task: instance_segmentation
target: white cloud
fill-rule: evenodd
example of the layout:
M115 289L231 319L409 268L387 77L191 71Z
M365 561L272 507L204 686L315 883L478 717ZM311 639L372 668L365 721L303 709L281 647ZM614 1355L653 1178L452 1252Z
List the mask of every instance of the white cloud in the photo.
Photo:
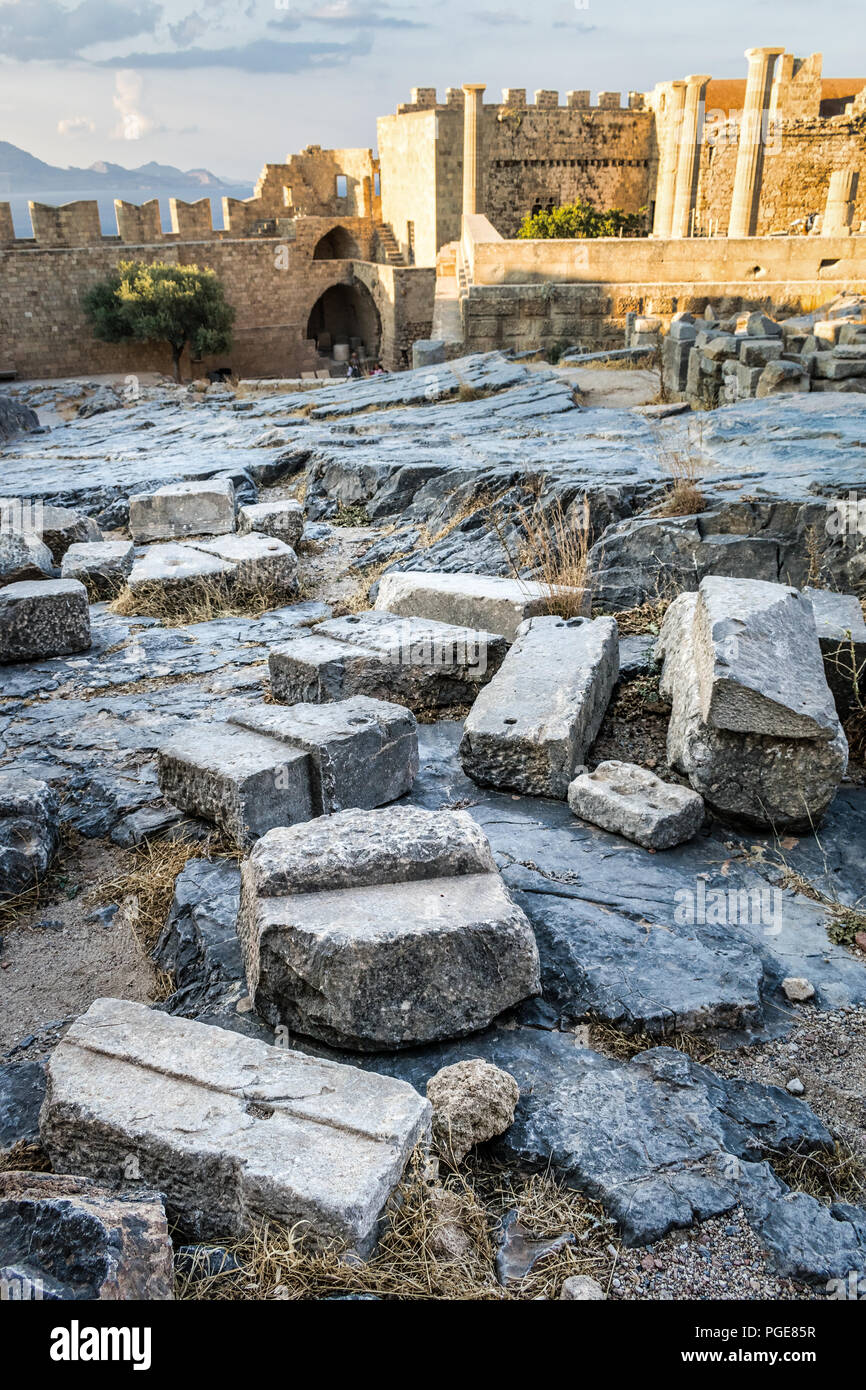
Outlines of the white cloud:
M122 69L115 73L115 93L113 97L113 104L119 115L119 122L112 133L113 138L135 141L162 129L161 124L146 113L143 106L143 81L140 75L132 69Z
M80 115L60 119L57 124L57 132L63 136L75 136L94 133L96 128L95 124L90 118Z

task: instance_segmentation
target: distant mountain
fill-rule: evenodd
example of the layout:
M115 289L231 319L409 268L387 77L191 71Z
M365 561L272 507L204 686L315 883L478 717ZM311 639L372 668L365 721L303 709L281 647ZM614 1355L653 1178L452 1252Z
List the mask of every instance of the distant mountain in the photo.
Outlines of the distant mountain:
M151 197L162 192L169 196L179 196L183 190L200 190L199 196L228 194L235 195L239 186L252 192L254 179L249 184L225 181L206 169L184 170L152 161L133 169L107 161L97 161L86 168L53 166L8 142L0 141L0 198L9 195L58 194L73 191L77 197L85 196L89 190L96 196L146 192Z

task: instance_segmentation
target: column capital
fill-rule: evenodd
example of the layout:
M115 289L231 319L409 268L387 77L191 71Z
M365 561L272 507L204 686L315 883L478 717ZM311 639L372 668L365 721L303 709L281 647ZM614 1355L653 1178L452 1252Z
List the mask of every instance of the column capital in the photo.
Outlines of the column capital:
M482 93L486 90L486 84L479 84L463 84L461 89L465 94Z
M782 56L786 50L782 47L757 47L745 50L744 55L750 62L766 58Z
M711 75L690 75L686 77L685 82L689 87L697 84L707 84L711 79Z

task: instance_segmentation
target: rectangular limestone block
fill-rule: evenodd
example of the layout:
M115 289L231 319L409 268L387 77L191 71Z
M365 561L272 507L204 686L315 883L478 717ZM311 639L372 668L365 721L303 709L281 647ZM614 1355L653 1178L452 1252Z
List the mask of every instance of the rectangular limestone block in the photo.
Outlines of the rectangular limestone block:
M198 480L166 485L150 493L136 494L130 497L130 531L135 543L175 539L195 535L221 535L235 530L235 496L233 484L229 479Z
M194 723L176 733L158 752L157 767L160 788L166 798L181 809L219 825L236 843L245 846L274 827L289 825L310 819L316 813L311 787L310 758L299 749L233 725Z
M839 722L826 679L811 602L795 589L765 581L707 576L700 584L694 622L694 652L701 697L701 717L710 727L788 738L836 738Z
M563 799L600 727L619 669L617 624L612 618L564 620L553 616L529 619L519 630L516 640L495 677L478 696L466 720L459 752L464 769L477 783Z
M361 694L379 699L436 708L469 702L500 665L509 644L497 633L375 610L320 623L313 632L272 650L269 661L273 694L277 700L293 703L339 699Z
M418 770L417 722L409 710L390 703L359 696L343 701L323 704L305 703L287 707L273 704L250 707L232 716L231 723L294 747L310 757L314 814L330 814L348 807L372 808L393 801L410 790Z
M275 830L258 842L243 866L239 931L251 994L261 1016L322 1041L361 1050L393 1049L483 1029L500 1012L539 990L538 955L532 930L522 911L512 902L496 868L487 838L467 813L396 807L378 811L352 811L292 828Z
M66 550L61 563L61 574L63 578L76 579L85 584L90 594L98 598L109 598L122 588L131 572L134 561L134 545L129 541L92 541L74 543Z
M175 1017L132 1002L101 998L73 1023L50 1057L46 1097L41 1114L41 1138L55 1169L122 1184L133 1157L138 1180L164 1193L167 1215L197 1241L242 1237L263 1218L293 1227L320 1241L338 1240L364 1256L374 1248L389 1201L415 1145L427 1136L430 1104L405 1082L255 1041L237 1033Z
M215 537L213 541L196 541L195 549L234 565L233 583L244 588L273 590L288 595L296 594L298 587L298 565L296 553L289 545L277 538L253 532L244 535L230 534Z
M456 574L441 572L408 571L387 573L380 579L375 608L404 616L414 616L497 633L512 642L521 623L528 618L548 613L551 601L555 596L550 587L539 582L476 574ZM570 590L584 610L588 611L591 596L589 590ZM558 585L555 592L560 595L565 591Z
M31 580L6 585L0 589L0 662L16 662L61 656L90 649L91 641L89 608L86 588L78 580L65 578L58 580Z
M304 525L304 512L300 503L292 499L279 500L239 506L237 522L239 534L245 534L253 531L279 539L292 547L296 547L301 538Z
M581 773L568 787L568 803L571 810L584 820L650 849L671 848L691 838L701 827L704 817L703 800L697 793L681 785L664 782L649 770L638 765L613 760L600 763L593 772Z
M151 545L134 563L127 582L130 590L134 592L153 585L168 589L173 589L229 580L234 573L234 565L215 556L210 555L190 545L173 544Z

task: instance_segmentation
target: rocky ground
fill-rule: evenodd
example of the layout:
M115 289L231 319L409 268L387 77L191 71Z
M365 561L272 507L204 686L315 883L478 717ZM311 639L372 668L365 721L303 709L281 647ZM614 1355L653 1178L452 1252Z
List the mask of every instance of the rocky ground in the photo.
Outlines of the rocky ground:
M661 693L653 650L668 599L719 572L863 593L865 537L827 524L864 477L864 402L827 393L750 401L693 417L645 411L658 392L653 372L530 367L495 354L410 373L295 392L182 388L142 380L131 396L113 382L16 387L49 428L15 435L1 449L6 494L88 512L108 538L127 536L130 494L182 479L231 476L240 500L297 498L306 510L297 601L263 612L239 612L183 623L92 604L89 651L0 667L1 765L45 780L59 794L63 842L44 883L0 905L0 1076L31 1065L36 1096L42 1066L73 1020L100 996L157 1003L162 1009L273 1043L273 1029L252 1009L233 926L239 890L238 855L200 822L191 825L160 796L155 750L192 720L217 722L270 698L269 650L326 619L366 610L387 570L504 573L538 563L522 520L533 505L574 518L589 501L588 567L597 611L620 614L620 677L586 764L619 757L685 783L666 763L670 697ZM421 1091L440 1067L480 1057L515 1076L521 1096L514 1122L459 1179L469 1185L460 1281L445 1257L427 1297L559 1297L565 1278L590 1273L610 1299L833 1298L836 1265L866 1257L866 1217L830 1215L832 1202L866 1207L866 953L855 934L866 929L866 795L859 749L817 834L760 831L710 817L696 838L654 853L575 817L565 801L481 787L465 775L458 752L464 710L419 711L420 770L405 805L466 810L487 835L501 876L537 938L543 991L471 1037L398 1052L352 1053L292 1033L293 1048L409 1081ZM279 1262L241 1247L243 1278L190 1281L180 1265L178 1290L189 1296L340 1296L340 1276L320 1263L296 1267L290 1294L280 1294ZM772 915L717 924L677 922L674 905L699 886L757 893ZM575 1239L545 1254L522 1282L496 1275L501 1220L511 1209L540 1242L569 1232ZM346 1289L376 1297L420 1297L413 1262L392 1243ZM701 511L683 514L670 504L686 455L700 472ZM790 1002L780 987L786 977L806 977L815 991L806 1003ZM493 1196L488 1162L509 1175L508 1197ZM179 953L180 922L196 922L196 950ZM525 1185L534 1171L547 1175L543 1204Z

